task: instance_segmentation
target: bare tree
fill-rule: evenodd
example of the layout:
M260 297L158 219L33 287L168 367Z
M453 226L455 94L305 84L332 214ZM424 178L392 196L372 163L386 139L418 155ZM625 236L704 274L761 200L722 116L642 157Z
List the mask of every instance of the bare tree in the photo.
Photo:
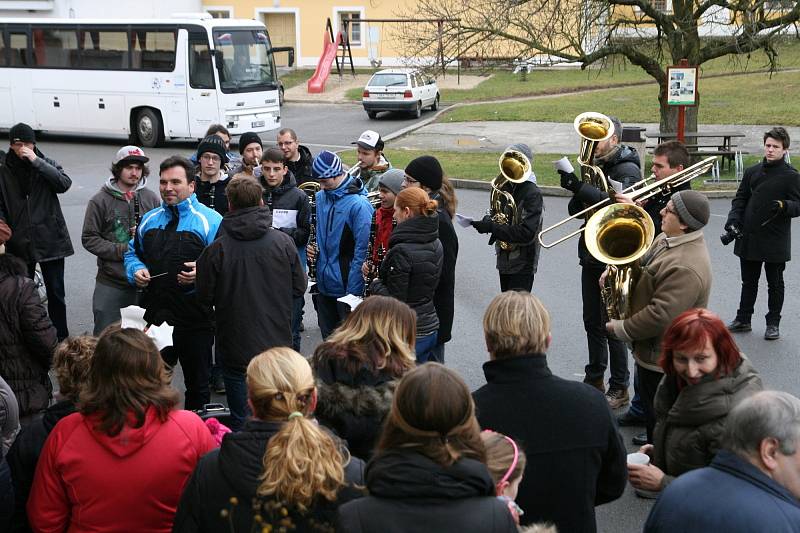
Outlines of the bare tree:
M406 25L395 37L404 53L418 57L443 55L446 60L453 61L460 57L491 57L544 58L555 61L577 62L584 67L621 57L643 70L660 84L659 96L661 127L673 131L677 123L677 110L667 105L666 67L685 58L692 65L699 65L724 56L734 59L758 50L765 51L770 72L778 66L777 42L787 35L798 35L797 23L800 18L800 2L788 0L766 1L750 0L418 0L414 8L400 15L405 18L458 19L458 22L444 22L440 28ZM696 131L698 108L688 108L686 125L688 131Z

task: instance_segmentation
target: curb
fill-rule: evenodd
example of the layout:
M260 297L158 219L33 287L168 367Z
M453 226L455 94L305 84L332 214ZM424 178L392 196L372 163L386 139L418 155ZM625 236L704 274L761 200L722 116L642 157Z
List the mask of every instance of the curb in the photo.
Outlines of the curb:
M455 178L449 178L455 188L471 190L483 190L487 191L491 190L491 183L488 181L474 180ZM539 186L542 196L549 197L571 197L572 193L556 186ZM729 199L735 197L736 190L710 190L708 191L700 191L709 198L714 199Z

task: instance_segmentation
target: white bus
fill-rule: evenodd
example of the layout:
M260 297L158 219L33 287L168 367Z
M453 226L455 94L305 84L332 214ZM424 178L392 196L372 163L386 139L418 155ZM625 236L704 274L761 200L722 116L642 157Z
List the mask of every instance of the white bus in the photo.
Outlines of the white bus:
M26 122L38 131L103 135L129 135L132 141L147 147L156 146L166 139L202 138L210 124L223 123L234 136L247 131L264 132L280 127L280 88L273 57L275 52L289 52L291 66L294 54L292 48L273 48L264 24L252 20L214 19L208 14L186 14L162 20L0 19L0 128L8 128L19 122Z

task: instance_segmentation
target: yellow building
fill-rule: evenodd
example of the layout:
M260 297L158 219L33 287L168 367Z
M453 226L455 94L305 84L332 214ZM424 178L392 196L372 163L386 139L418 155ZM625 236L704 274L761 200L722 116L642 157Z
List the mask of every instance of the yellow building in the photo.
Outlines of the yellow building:
M348 19L351 48L355 66L370 66L372 61L380 59L383 66L401 65L400 54L392 46L390 32L397 29L397 24L360 22L360 20L397 18L397 13L404 8L404 1L374 0L237 0L223 6L214 0L203 0L203 9L216 17L254 19L266 24L273 46L291 46L295 48L296 65L300 67L315 67L323 50L323 44L326 33L326 20L331 19L335 35L343 26L342 20ZM277 64L285 64L287 54L276 54ZM431 25L431 31L435 31L435 25Z

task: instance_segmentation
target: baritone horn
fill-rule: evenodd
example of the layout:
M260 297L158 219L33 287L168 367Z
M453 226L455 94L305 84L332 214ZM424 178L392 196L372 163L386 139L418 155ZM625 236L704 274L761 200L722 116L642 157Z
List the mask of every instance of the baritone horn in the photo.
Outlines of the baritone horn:
M608 191L607 181L601 169L592 163L597 147L601 142L608 140L615 132L613 123L610 118L603 114L595 112L583 112L575 118L573 125L581 140L581 144L577 159L578 164L581 168L581 174L582 180L603 191Z
M491 186L489 215L496 224L518 224L520 220L519 211L513 196L501 188L507 183L522 183L529 180L532 173L532 163L523 152L512 149L506 149L499 159L500 174L492 180ZM503 241L497 241L502 250L513 250L517 245Z

